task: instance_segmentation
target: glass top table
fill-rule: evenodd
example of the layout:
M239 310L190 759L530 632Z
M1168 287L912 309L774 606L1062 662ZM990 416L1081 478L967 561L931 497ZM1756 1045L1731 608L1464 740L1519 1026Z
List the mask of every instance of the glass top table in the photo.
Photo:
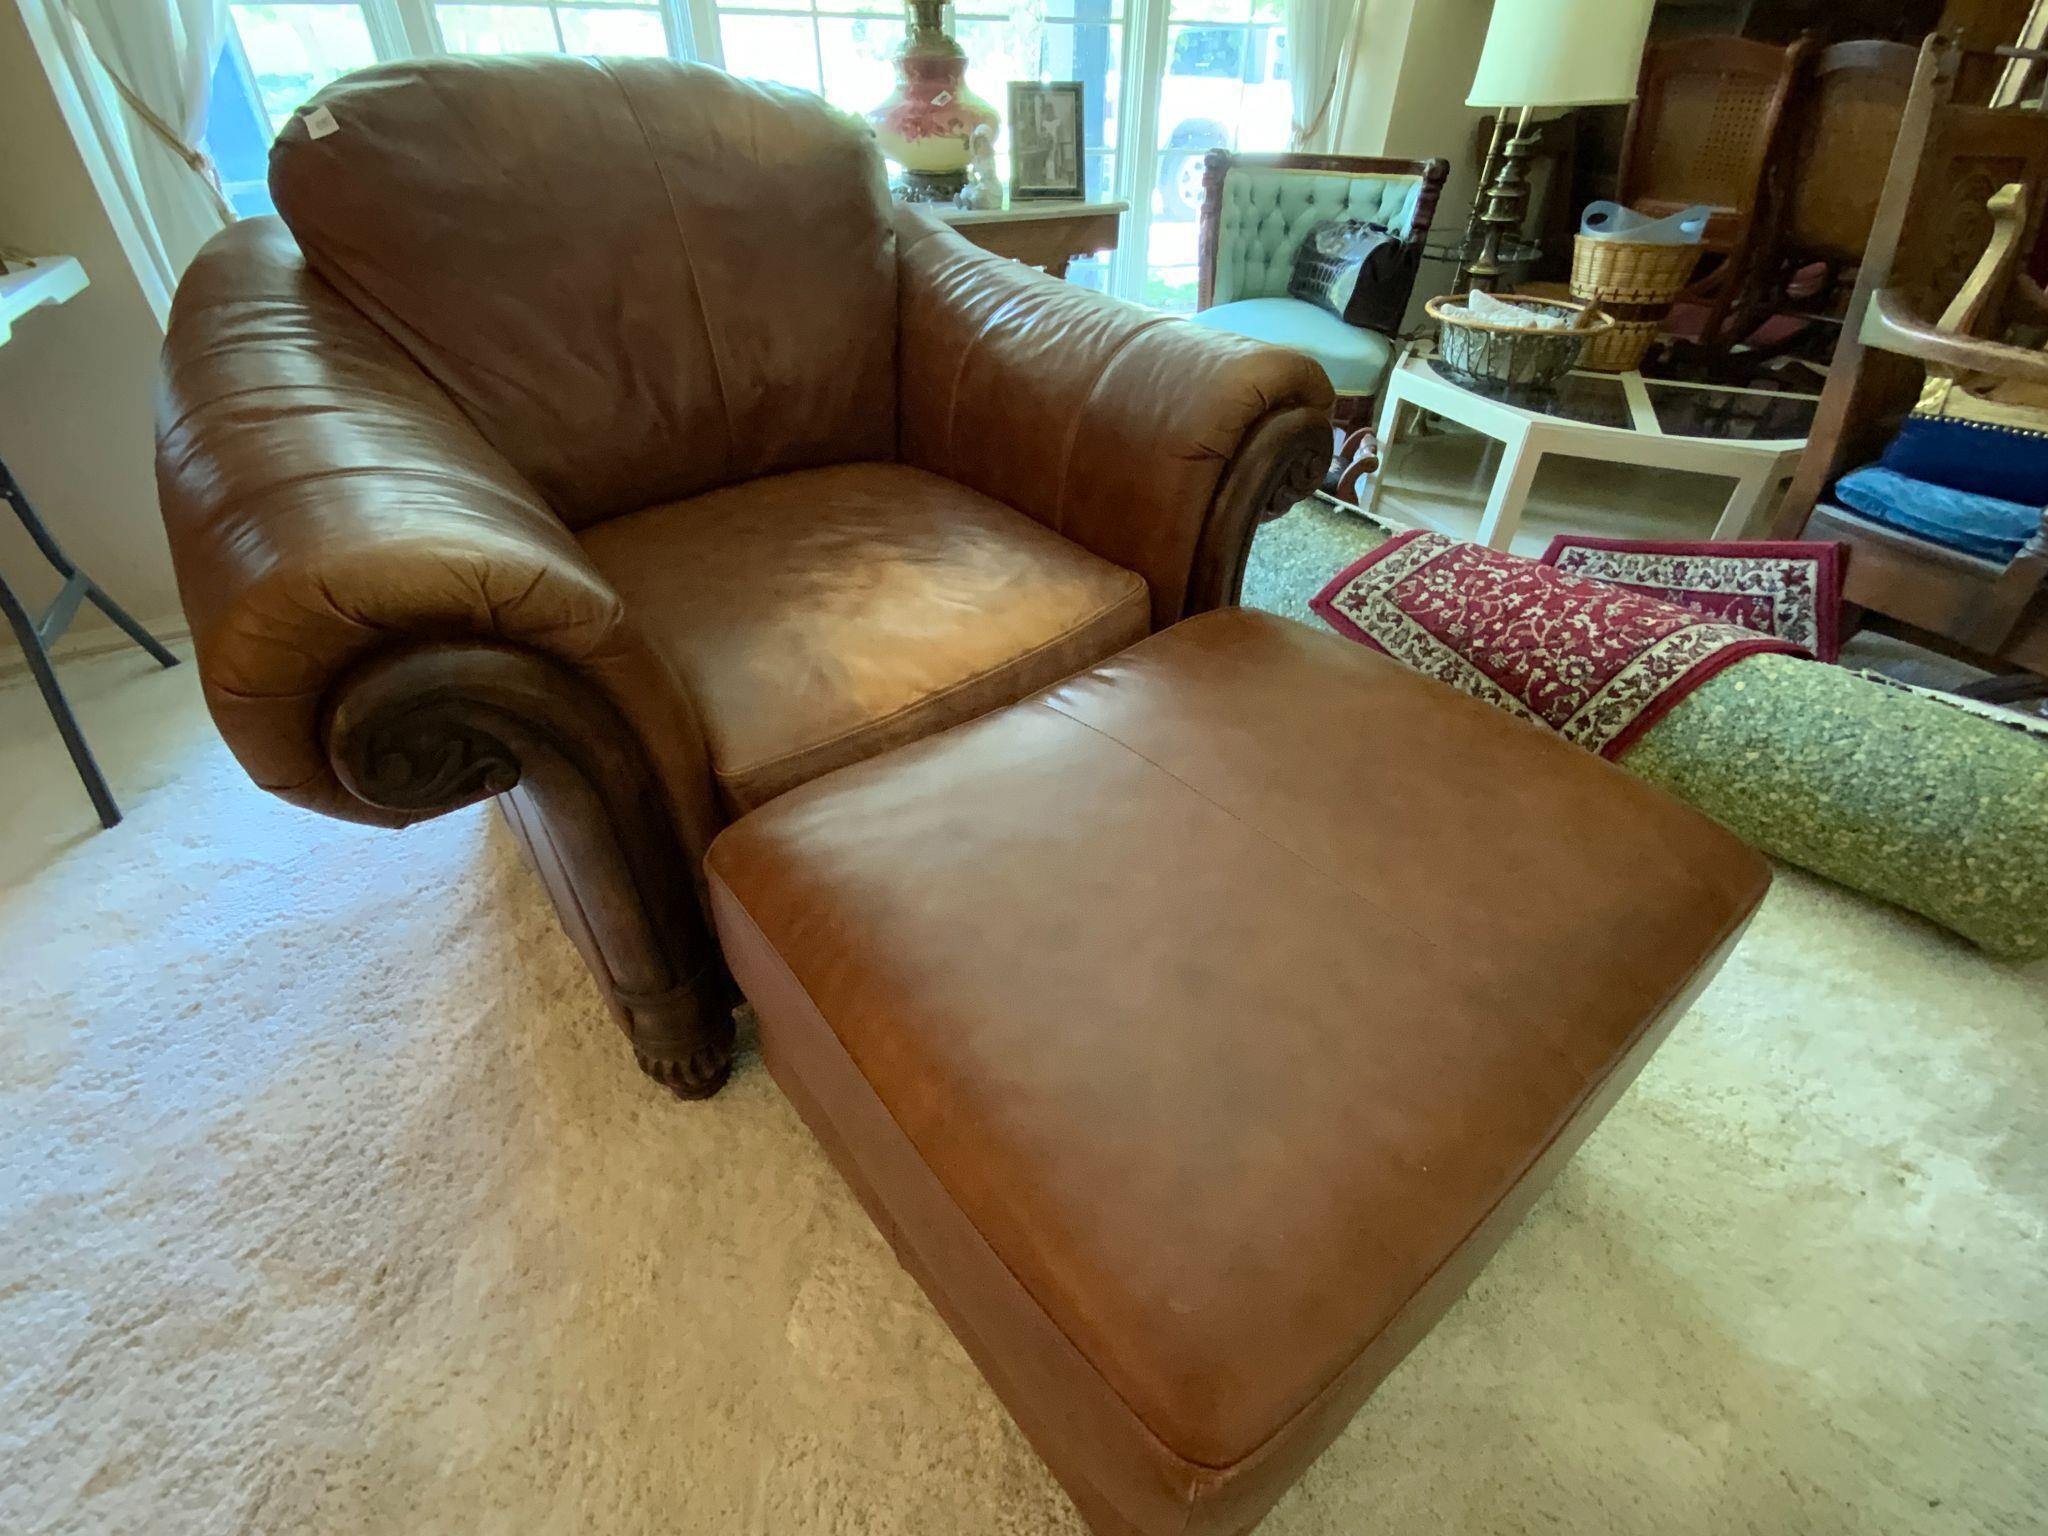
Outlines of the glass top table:
M1494 549L1509 549L1539 463L1552 454L1724 477L1736 483L1712 536L1716 541L1760 537L1772 494L1793 471L1812 427L1819 396L1642 378L1639 373L1571 372L1545 391L1479 384L1444 366L1425 345L1408 351L1391 371L1383 395L1379 425L1382 470L1372 483L1365 510L1376 510L1390 454L1409 434L1419 412L1446 418L1502 443L1503 450L1479 526L1478 541Z
M1569 372L1551 390L1537 391L1475 383L1432 356L1426 362L1434 374L1457 387L1513 407L1554 418L1625 431L1645 430L1638 416L1645 403L1658 431L1664 435L1747 440L1803 441L1810 432L1819 397L1813 394L1742 389L1646 378L1636 373Z

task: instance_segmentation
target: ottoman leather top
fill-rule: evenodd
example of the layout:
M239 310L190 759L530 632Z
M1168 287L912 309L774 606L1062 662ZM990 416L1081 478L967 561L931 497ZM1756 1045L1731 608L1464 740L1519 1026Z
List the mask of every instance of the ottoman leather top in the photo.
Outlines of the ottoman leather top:
M1763 896L1769 869L1758 856L1704 818L1610 765L1367 651L1268 615L1229 610L1188 621L1027 702L785 795L724 832L708 859L722 940L751 997L778 1079L807 1078L809 1058L843 1052L952 1205L1037 1309L1164 1452L1193 1469L1229 1469L1255 1456L1330 1391L1442 1270ZM886 1158L869 1164L850 1120L838 1129L874 1204L891 1205ZM948 1315L977 1330L976 1303L956 1296Z

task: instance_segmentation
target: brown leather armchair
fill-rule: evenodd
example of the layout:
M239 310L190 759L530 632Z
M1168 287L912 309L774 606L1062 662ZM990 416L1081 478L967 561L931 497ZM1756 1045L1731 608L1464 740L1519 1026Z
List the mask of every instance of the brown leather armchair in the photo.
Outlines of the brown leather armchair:
M393 827L497 796L647 1071L685 1096L715 1091L729 1067L732 994L700 909L701 854L724 821L805 780L1029 694L1189 613L1233 602L1254 525L1318 483L1329 452L1330 385L1307 359L1113 302L979 252L923 215L892 208L872 136L813 97L662 61L436 60L377 67L323 91L320 137L297 115L272 151L271 186L281 215L228 229L201 253L178 290L165 351L157 446L162 507L210 708L253 780L297 805Z

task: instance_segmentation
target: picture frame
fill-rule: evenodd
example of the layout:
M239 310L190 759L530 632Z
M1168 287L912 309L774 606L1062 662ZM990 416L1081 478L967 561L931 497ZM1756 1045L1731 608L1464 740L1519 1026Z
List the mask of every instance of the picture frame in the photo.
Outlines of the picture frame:
M1085 195L1085 126L1082 81L1011 81L1008 87L1010 180L1009 195L1012 202L1036 200L1081 200Z

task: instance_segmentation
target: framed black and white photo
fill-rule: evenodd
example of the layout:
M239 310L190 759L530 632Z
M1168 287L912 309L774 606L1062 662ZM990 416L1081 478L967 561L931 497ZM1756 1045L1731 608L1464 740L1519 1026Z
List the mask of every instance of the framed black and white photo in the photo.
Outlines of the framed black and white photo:
M1009 194L1013 201L1040 199L1080 200L1084 194L1084 164L1082 82L1072 81L1043 83L1014 81L1009 84L1010 164L1011 176Z

